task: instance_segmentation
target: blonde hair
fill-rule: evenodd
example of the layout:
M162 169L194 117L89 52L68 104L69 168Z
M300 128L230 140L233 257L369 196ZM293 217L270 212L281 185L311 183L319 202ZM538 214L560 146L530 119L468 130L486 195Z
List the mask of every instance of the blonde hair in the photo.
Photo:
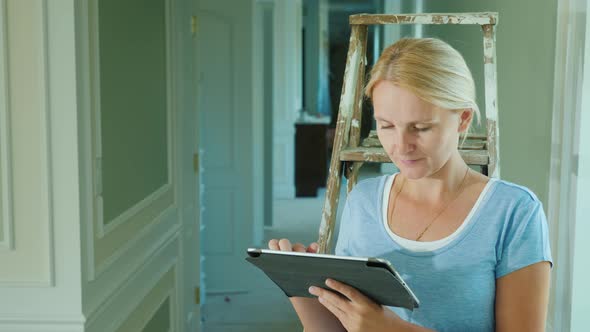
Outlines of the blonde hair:
M423 100L441 108L453 110L471 109L479 124L480 112L476 102L476 94L474 81L471 73L464 59L460 53L448 44L439 39L431 38L404 38L391 45L384 50L371 71L369 80L365 88L365 95L371 99L375 84L384 79L400 87L407 89ZM471 122L464 134L465 138L471 126Z

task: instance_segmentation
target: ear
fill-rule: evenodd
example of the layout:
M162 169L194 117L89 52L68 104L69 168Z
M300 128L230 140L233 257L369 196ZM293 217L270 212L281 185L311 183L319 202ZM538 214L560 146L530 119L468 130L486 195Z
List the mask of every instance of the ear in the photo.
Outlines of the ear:
M460 111L460 121L458 129L458 132L462 133L466 131L468 128L473 118L473 110L471 109L464 109Z

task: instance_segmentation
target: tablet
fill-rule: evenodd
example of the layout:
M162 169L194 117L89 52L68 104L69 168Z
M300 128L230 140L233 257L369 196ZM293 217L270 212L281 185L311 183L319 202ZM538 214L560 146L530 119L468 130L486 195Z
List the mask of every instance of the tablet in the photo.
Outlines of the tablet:
M412 291L387 260L378 258L366 258L295 252L289 252L273 250L248 248L246 260L260 269L289 297L316 297L308 292L309 286L315 286L330 290L325 284L325 279L330 278L352 286L377 303L388 306L400 307L412 310L419 307L419 301Z

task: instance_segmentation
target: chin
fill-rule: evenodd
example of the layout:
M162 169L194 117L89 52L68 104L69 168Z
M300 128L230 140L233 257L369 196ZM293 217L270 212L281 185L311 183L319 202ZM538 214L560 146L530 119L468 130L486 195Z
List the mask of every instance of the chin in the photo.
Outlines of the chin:
M404 175L406 178L414 180L422 178L428 176L430 172L428 171L430 170L425 167L409 167L403 165L396 167L399 169L400 173ZM396 166L398 165L397 163Z

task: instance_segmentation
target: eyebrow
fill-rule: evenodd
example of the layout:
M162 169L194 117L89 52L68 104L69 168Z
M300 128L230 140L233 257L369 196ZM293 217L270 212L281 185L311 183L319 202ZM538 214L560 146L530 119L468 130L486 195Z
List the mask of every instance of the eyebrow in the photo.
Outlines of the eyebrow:
M423 124L433 124L437 122L436 120L432 119L427 119L429 120L415 121L409 122L408 125ZM390 121L378 117L374 117L375 120L383 121L384 122L391 123Z

